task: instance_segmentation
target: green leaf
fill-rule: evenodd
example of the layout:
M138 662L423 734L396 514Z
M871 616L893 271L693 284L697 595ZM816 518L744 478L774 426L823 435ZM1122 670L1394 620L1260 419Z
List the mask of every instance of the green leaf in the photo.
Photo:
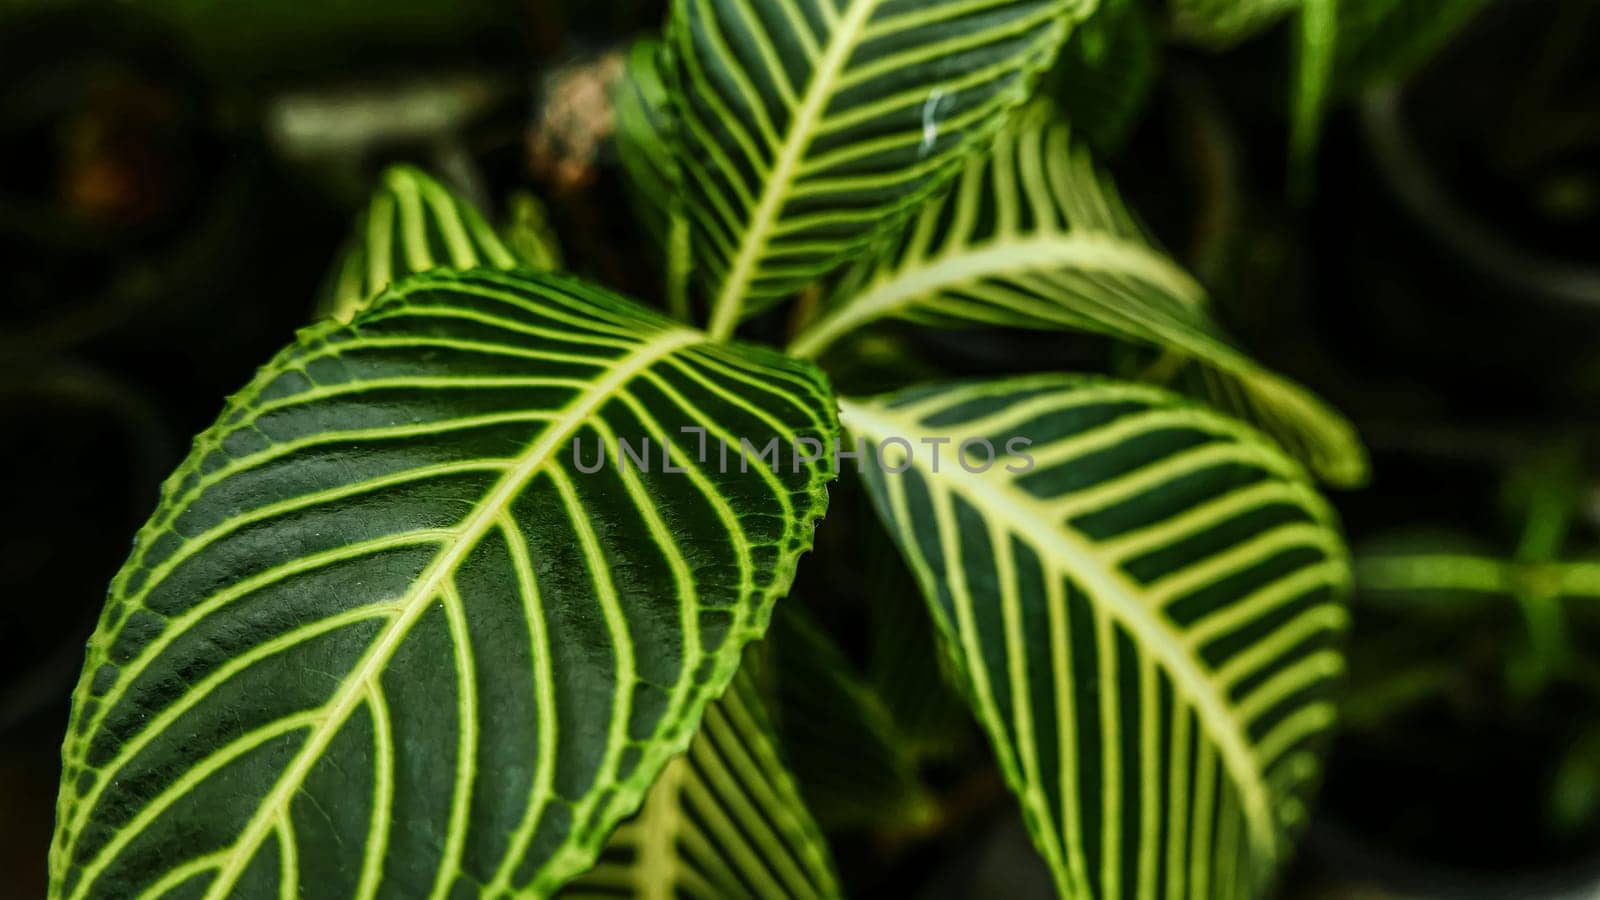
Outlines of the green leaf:
M1317 778L1319 741L1333 722L1330 685L1341 668L1348 563L1331 513L1296 465L1250 429L1155 388L1082 377L1038 376L915 388L882 399L841 402L841 422L882 461L865 473L876 507L919 581L1035 842L1066 897L1257 896L1286 855ZM992 466L980 444L958 456L962 441L989 440L996 451ZM947 439L937 472L929 440Z
M626 60L624 72L613 93L616 138L619 158L626 172L637 213L648 231L657 238L666 266L666 293L669 309L677 317L686 321L690 316L688 282L691 266L689 221L683 204L682 173L671 150L674 131L669 96L661 74L661 58L665 51L660 41L644 38L633 45Z
M616 830L598 864L561 893L570 900L587 897L832 898L840 895L825 842L782 761L774 732L750 677L743 667L721 699L707 707L701 728L686 753L670 762L651 788L638 814Z
M1109 153L1119 148L1136 127L1156 85L1162 49L1153 17L1140 0L1102 0L1096 12L1073 32L1048 82L1072 126L1100 153Z
M1008 110L1026 99L1035 75L1051 64L1072 20L1088 15L1090 0L740 0L675 0L669 19L667 83L676 106L679 135L675 150L683 173L697 272L712 299L711 334L718 337L732 333L740 318L807 284L862 250L947 178L960 158L987 140Z
M1486 0L1303 0L1297 32L1296 67L1291 124L1291 186L1303 197L1310 189L1316 149L1327 108L1332 102L1374 87L1405 79L1427 61L1485 5Z
M662 43L653 37L637 40L628 51L623 72L612 92L613 108L618 156L635 197L639 216L649 230L658 236L664 236L674 212L681 209L680 192L681 173L671 150L672 132L670 101L661 71Z
M536 232L519 229L518 254L506 245L471 203L457 196L425 172L406 164L387 168L367 209L358 221L348 246L337 262L333 282L319 305L319 315L347 323L392 283L410 274L441 267L459 269L479 267L549 269L560 256L548 245L530 253L529 241L537 242Z
M911 830L928 824L938 815L935 800L919 779L912 750L874 689L862 679L840 647L792 601L777 612L765 646L778 728L804 797L824 828L832 829L885 825Z
M1309 195L1314 178L1315 154L1330 97L1340 30L1341 0L1303 0L1298 19L1289 144L1289 173L1291 194L1303 199Z
M1331 484L1359 484L1366 476L1366 455L1350 424L1302 387L1264 369L1228 342L1210 318L1205 290L1149 241L1122 204L1114 188L1048 104L1034 104L1000 135L989 157L970 160L951 192L926 206L891 252L863 263L847 276L829 311L794 341L789 351L802 357L815 357L837 339L866 324L889 317L940 327L991 326L1090 331L1173 352L1201 364L1217 393L1231 398L1235 410L1264 428Z
M1181 40L1216 50L1227 49L1267 29L1301 5L1302 0L1169 0L1171 33Z
M74 700L52 857L52 898L133 897L183 889L189 896L296 896L297 885L325 897L546 894L589 866L612 827L633 811L668 759L688 745L706 703L725 689L745 644L762 633L825 506L830 464L721 466L679 427L756 442L834 438L830 392L816 370L762 349L720 344L622 299L560 276L478 270L418 274L393 287L348 325L328 320L306 330L233 399L165 486L161 503L114 582ZM619 440L653 457L649 472L619 457ZM680 473L662 471L661 454L669 442Z

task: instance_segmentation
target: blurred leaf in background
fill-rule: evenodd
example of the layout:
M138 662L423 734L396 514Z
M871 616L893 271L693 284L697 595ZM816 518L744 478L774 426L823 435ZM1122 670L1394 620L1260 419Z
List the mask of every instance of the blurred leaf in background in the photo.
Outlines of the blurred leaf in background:
M1156 21L1144 0L1103 0L1095 12L1074 31L1046 83L1054 93L1072 125L1101 154L1109 155L1119 149L1139 122L1157 84L1162 58L1162 47Z

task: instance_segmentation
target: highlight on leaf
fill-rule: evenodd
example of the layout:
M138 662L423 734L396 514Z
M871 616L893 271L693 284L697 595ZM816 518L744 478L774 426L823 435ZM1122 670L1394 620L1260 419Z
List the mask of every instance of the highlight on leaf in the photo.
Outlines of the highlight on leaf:
M841 265L905 217L916 203L947 180L963 155L987 142L1008 110L1025 100L1035 78L1051 63L1072 22L1092 10L1092 0L769 0L675 0L669 17L666 85L675 105L675 151L681 171L697 273L711 302L710 333L718 338L732 333L740 320Z
M348 324L327 320L306 330L234 398L164 487L161 502L114 581L73 702L51 868L53 898L161 896L177 890L199 896L350 896L549 893L589 867L613 827L636 808L657 775L692 739L704 709L730 682L744 646L761 635L825 506L831 461L720 472L679 439L682 425L704 427L709 435L831 442L837 431L829 389L815 369L761 349L718 343L625 300L560 276L477 271L419 274L397 284ZM658 456L653 467L621 462L619 440ZM612 465L591 466L598 444L608 444Z
M888 252L862 262L844 277L826 312L790 344L790 352L805 358L817 357L839 339L872 322L892 317L934 327L993 326L1090 331L1170 352L1202 368L1201 387L1232 410L1265 429L1320 476L1337 485L1359 484L1366 476L1366 454L1351 425L1306 389L1265 369L1227 341L1209 315L1206 291L1151 241L1123 205L1113 185L1049 103L1036 103L1018 115L996 140L991 154L971 159L948 194L927 204Z
M883 458L865 473L875 506L918 580L1033 838L1065 897L1259 897L1287 853L1319 774L1319 749L1335 717L1329 691L1341 669L1349 564L1330 511L1296 465L1249 428L1152 387L1082 377L1037 376L928 386L870 400L841 401L841 423ZM1011 461L984 454L956 455L963 442L980 440L1014 452ZM939 439L947 442L941 467L929 453Z

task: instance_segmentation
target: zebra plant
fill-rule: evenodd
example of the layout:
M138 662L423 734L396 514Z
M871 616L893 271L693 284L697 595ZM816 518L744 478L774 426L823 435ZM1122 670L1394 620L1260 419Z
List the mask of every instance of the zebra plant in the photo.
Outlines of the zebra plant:
M761 641L821 523L836 475L857 478L925 599L925 632L983 732L1061 895L1072 897L1250 897L1268 888L1305 816L1331 714L1348 568L1336 525L1311 478L1353 484L1366 466L1350 427L1311 393L1255 363L1210 321L1204 289L1149 240L1058 113L1028 96L1092 0L677 0L662 40L639 45L617 94L619 141L644 218L660 236L672 317L549 268L558 256L531 235L500 236L470 204L416 169L391 171L336 268L325 312L232 398L173 475L112 586L73 700L50 864L52 898L435 897L584 895L830 897L842 891L774 704L792 665L845 658L836 651L769 654ZM881 396L840 396L825 372L891 318L919 325L1094 332L1158 351L1158 373L1190 395L1147 383L1065 373L914 384ZM801 293L810 299L787 353L734 339L742 322ZM882 711L863 684L838 683L827 705Z

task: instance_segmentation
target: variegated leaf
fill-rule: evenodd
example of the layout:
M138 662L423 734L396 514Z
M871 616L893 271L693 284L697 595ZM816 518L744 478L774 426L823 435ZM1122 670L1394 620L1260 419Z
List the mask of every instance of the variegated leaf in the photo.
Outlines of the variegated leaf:
M1051 63L1072 21L1093 9L1090 0L674 0L669 18L667 85L676 105L677 145L698 276L711 300L711 334L729 335L742 317L822 276L863 249L951 175L953 166L995 132L1006 111L1025 100L1036 75Z
M589 867L613 827L634 810L669 759L689 744L706 704L724 691L746 643L762 634L825 505L829 460L764 467L721 466L678 429L700 427L712 438L832 441L832 398L816 370L764 350L720 343L610 294L558 276L479 271L415 275L385 292L350 324L326 321L306 330L230 403L165 486L161 503L114 581L73 702L51 865L52 898L545 895ZM650 467L620 458L624 440ZM607 444L609 463L595 468L597 444Z
M788 772L758 690L746 669L741 669L722 698L708 707L699 732L684 754L669 763L648 793L638 814L617 829L597 865L560 894L567 900L626 896L648 900L695 897L725 900L819 900L841 896L825 842Z
M1321 740L1334 720L1330 689L1340 670L1348 562L1330 512L1295 464L1246 427L1154 388L1067 375L934 385L867 401L842 402L841 421L880 461L865 472L876 506L919 582L1036 845L1053 870L1061 896L1077 898L1170 897L1240 898L1261 896L1307 815Z
M1231 409L1262 426L1325 479L1340 485L1360 483L1366 476L1366 454L1350 423L1308 391L1260 366L1227 341L1209 315L1207 293L1187 272L1156 248L1124 207L1113 186L1049 104L1032 105L1000 135L990 156L973 159L948 195L927 205L891 252L863 263L844 280L829 310L791 344L791 353L814 357L839 338L878 319L897 318L942 328L982 325L1091 331L1170 351L1203 367L1209 390Z

